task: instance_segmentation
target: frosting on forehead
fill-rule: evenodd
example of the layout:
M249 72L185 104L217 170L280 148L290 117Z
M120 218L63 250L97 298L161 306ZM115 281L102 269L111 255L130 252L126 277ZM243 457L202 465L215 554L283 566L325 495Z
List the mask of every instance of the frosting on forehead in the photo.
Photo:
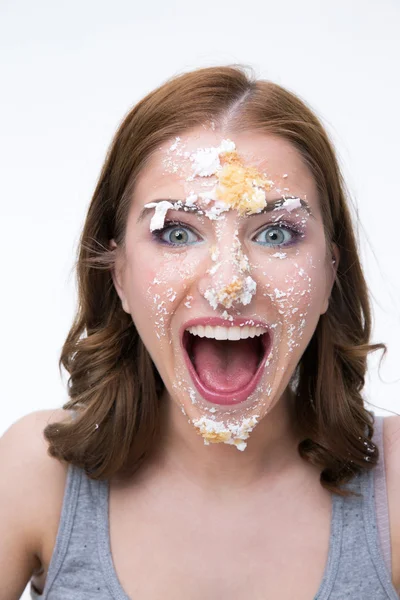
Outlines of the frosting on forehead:
M216 193L217 199L221 200L231 208L237 210L240 215L259 213L267 204L265 190L269 191L274 184L252 167L245 167L236 151L230 151L221 155L223 166L216 174L218 178L218 184L216 187Z
M236 147L234 142L230 140L223 140L218 147L200 148L189 158L193 162L192 169L192 177L188 178L193 180L195 176L205 177L213 175L221 168L220 159L220 155L226 153L234 151Z
M245 166L237 152L235 143L229 139L223 140L218 147L200 148L191 154L187 152L183 153L178 147L179 142L178 137L176 142L170 146L169 152L174 151L180 157L189 158L192 164L191 174L185 179L189 182L194 181L196 177L207 178L215 175L218 183L208 191L197 194L191 191L184 204L185 208L193 208L200 197L206 205L213 201L213 205L204 211L205 216L212 220L218 219L222 213L234 209L242 216L261 212L267 206L266 191L272 190L273 182L255 168ZM147 203L145 208L155 208L155 213L150 225L151 231L163 227L165 217L168 210L182 207L182 202L172 203L165 201L158 203ZM176 172L177 166L168 162L169 168Z
M236 150L235 142L229 140L223 140L219 147L202 148L192 155L192 176L187 179L193 181L195 176L208 177L213 175L217 177L218 182L214 188L208 192L200 193L199 196L204 199L214 200L217 204L216 209L209 216L232 209L237 210L240 215L253 214L261 211L267 204L265 192L272 188L273 182L255 168L245 166Z

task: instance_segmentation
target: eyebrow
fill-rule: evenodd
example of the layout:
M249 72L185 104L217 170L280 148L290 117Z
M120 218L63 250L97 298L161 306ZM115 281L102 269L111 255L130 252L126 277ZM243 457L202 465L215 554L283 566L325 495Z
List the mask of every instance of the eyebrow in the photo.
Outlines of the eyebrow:
M313 214L309 205L306 200L297 196L288 196L284 198L279 198L267 201L267 206L258 212L245 215L247 217L252 217L277 210L282 207L286 200L299 199L301 204L300 208L304 210L314 219L316 218ZM204 214L205 210L195 206L186 207L183 200L162 198L160 199L151 200L151 203L157 203L166 201L172 204L181 203L181 205L168 210L174 210L187 212ZM144 207L141 211L137 220L137 223L141 222L153 208ZM292 209L293 211L298 210L298 207Z

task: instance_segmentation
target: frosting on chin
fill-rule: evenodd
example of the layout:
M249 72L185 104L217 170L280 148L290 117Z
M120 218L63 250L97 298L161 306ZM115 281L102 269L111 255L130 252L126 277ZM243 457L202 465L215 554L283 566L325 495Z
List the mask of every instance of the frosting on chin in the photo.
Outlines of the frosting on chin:
M247 446L245 441L258 422L259 416L255 415L243 419L240 424L236 423L229 423L225 425L223 422L210 419L204 416L192 422L199 434L203 437L205 446L211 443L224 443L236 446L237 450L244 451Z

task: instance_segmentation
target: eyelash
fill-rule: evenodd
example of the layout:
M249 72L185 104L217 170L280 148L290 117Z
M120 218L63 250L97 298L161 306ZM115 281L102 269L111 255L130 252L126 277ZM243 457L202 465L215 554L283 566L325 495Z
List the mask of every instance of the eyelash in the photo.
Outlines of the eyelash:
M273 244L270 246L266 243L260 244L267 247L276 248L286 248L295 244L296 244L299 239L304 238L304 233L298 228L292 224L288 223L284 221L280 220L279 223L270 223L262 227L255 235L255 237L269 229L282 229L291 233L293 237L293 239L286 243L278 244Z
M194 243L184 244L179 244L171 242L168 242L162 239L162 235L169 229L173 228L178 227L189 230L193 233L193 229L190 227L180 222L176 221L165 221L165 227L152 231L152 235L156 240L156 241L167 246L172 247L183 247L187 245L191 245Z
M280 222L275 224L271 223L266 225L258 231L255 235L256 236L270 228L277 229L283 229L290 232L295 238L286 243L269 246L265 243L259 243L261 245L273 248L277 248L288 247L296 243L298 239L304 237L304 233L297 228L292 224L287 223L283 221L278 221ZM164 227L153 231L152 234L153 238L159 243L171 247L185 247L189 245L192 245L196 242L186 243L178 243L168 242L162 239L162 237L168 229L178 227L189 230L194 233L192 228L178 221L165 221Z

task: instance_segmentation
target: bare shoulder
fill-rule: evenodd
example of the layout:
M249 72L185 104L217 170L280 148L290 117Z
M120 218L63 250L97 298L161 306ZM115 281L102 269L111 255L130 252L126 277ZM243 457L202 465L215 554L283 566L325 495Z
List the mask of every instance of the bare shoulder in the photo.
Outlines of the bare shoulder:
M37 556L41 555L45 535L48 531L57 529L61 511L66 479L67 465L52 457L48 453L48 444L42 432L49 423L62 421L69 418L69 413L61 409L35 411L21 418L12 425L8 429L0 439L0 504L6 510L10 512L10 503L13 508L12 515L18 515L18 525L27 545Z
M384 453L389 513L391 543L392 545L392 572L393 578L396 588L400 591L400 416L384 417L384 425L383 429L384 437Z
M63 421L69 418L69 412L62 409L41 410L30 413L22 417L9 427L0 439L0 446L3 457L7 459L11 478L15 479L23 468L27 483L33 480L37 481L37 477L45 477L50 469L53 475L57 471L63 472L65 468L61 462L51 457L48 453L48 444L43 434L45 427L51 423Z

